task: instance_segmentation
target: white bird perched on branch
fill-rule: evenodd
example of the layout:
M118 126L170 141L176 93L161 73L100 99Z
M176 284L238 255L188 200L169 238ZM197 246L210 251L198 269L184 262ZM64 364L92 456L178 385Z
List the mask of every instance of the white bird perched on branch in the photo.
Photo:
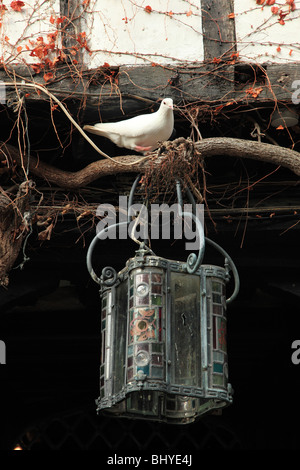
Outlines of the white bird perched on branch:
M161 103L158 111L149 114L139 115L129 119L113 123L98 123L94 125L84 125L83 130L97 135L106 137L119 147L122 147L142 153L147 153L157 148L160 142L168 140L171 136L174 128L173 101L171 98L164 98Z

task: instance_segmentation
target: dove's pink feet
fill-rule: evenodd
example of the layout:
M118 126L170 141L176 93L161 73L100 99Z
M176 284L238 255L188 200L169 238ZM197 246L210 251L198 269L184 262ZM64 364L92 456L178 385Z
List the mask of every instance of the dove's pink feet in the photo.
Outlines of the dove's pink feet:
M140 152L145 152L150 151L152 147L151 146L145 147L136 145L138 146L135 147L135 151Z

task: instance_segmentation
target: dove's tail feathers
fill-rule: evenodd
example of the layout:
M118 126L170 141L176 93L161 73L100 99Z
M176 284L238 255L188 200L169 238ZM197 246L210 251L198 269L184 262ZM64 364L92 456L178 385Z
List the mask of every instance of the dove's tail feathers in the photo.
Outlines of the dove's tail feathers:
M102 131L99 127L90 125L84 125L83 128L83 130L89 132L93 134L100 135L106 135L106 131Z

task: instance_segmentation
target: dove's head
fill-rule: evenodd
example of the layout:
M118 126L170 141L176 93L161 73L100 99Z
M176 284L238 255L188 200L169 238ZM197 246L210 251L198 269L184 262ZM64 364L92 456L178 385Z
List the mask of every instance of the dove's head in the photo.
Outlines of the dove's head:
M164 98L161 103L160 107L165 110L169 109L173 110L173 100L170 98Z

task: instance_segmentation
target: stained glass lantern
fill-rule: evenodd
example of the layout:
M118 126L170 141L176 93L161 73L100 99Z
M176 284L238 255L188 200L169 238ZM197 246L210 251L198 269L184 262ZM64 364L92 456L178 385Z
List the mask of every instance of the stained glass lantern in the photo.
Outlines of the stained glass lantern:
M226 338L227 322L226 313L228 304L238 293L238 275L232 260L223 249L210 240L205 240L226 256L224 267L202 264L194 269L190 269L190 262L175 261L154 255L143 242L140 247L119 273L110 267L104 268L101 277L97 278L92 268L89 254L88 268L93 278L99 282L101 298L101 327L102 345L100 371L100 396L96 401L98 413L106 412L116 416L181 424L193 422L202 415L224 408L232 402L232 388L228 380L228 364ZM232 297L226 300L226 285L230 276L232 270L236 283Z

